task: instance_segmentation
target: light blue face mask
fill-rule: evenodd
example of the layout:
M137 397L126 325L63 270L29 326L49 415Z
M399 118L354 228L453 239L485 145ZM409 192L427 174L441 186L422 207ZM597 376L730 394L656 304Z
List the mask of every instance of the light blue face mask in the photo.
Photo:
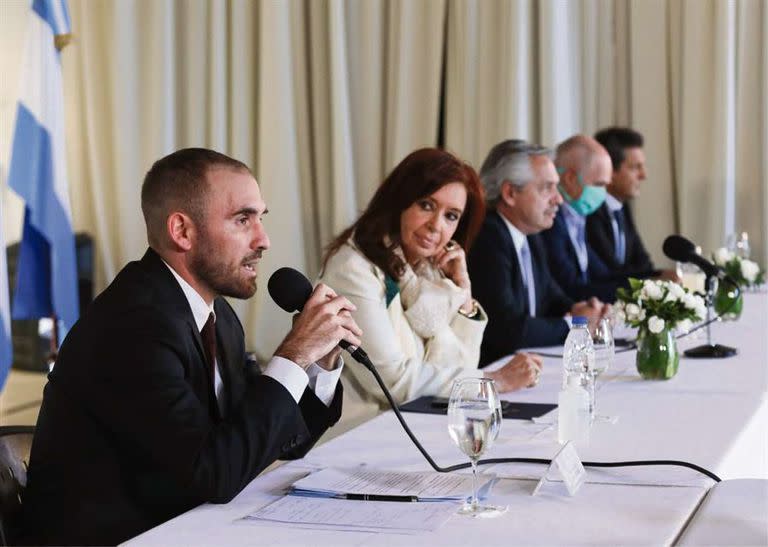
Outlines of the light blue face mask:
M581 216L586 216L595 212L604 202L606 198L606 188L602 186L585 185L580 174L577 174L577 179L582 188L582 192L578 199L572 199L563 188L560 184L558 188L565 201ZM562 175L566 171L562 168L558 168L558 173Z

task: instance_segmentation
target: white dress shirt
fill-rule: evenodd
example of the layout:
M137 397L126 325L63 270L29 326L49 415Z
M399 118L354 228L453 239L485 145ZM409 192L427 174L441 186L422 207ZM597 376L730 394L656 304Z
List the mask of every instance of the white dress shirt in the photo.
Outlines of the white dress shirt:
M586 217L579 214L567 203L563 203L561 208L563 212L564 218L571 243L576 253L579 265L582 275L586 276L588 265L588 256L585 231L586 227Z
M533 259L530 248L527 244L527 236L514 226L504 215L497 211L497 214L501 217L508 229L516 252L520 269L529 299L529 316L536 317L536 289L532 263ZM528 247L528 273L522 252L524 246Z
M522 266L521 250L523 245L528 238L505 217L500 213L496 212L504 221L512 238L519 262ZM569 311L563 318L570 330L571 325L571 318ZM535 283L533 279L531 283Z
M272 378L285 387L294 399L298 403L306 387L309 386L326 406L330 406L343 368L343 361L340 356L333 370L327 371L315 363L311 364L306 371L294 362L279 356L273 356L265 367L263 374ZM164 261L167 266L179 284L190 306L198 330L202 330L211 313L215 313L212 305L208 306L196 290L188 283L169 265ZM223 400L221 396L224 388L217 364L214 370L214 388L220 410L223 410Z

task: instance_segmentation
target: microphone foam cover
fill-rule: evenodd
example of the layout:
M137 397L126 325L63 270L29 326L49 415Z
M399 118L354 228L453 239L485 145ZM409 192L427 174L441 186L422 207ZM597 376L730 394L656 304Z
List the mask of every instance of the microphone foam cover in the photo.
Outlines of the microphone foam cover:
M680 235L670 235L665 240L663 244L663 252L670 259L682 262L686 262L690 260L691 255L695 254L695 246L691 241Z
M289 313L300 312L312 293L313 289L311 284L304 274L290 267L282 267L273 273L268 282L268 291L271 297L278 306Z

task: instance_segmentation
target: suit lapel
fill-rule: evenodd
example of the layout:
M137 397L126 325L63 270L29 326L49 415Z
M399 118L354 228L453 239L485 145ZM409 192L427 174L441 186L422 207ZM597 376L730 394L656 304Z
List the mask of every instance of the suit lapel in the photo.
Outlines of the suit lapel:
M158 282L160 286L159 296L164 300L158 304L164 309L168 309L174 317L178 317L186 323L192 340L198 354L196 377L200 379L198 387L204 389L205 393L199 393L202 403L208 402L209 411L213 419L219 420L219 411L216 401L213 384L204 351L201 336L196 324L188 301L181 288L171 272L160 257L153 249L149 248L141 260L141 264ZM196 366L193 361L189 366Z
M224 392L225 402L224 406L226 418L234 407L239 406L246 389L247 375L260 373L257 365L247 365L245 361L245 351L243 333L243 329L234 311L229 305L224 298L218 297L214 304L217 317L217 340L221 362L220 367L220 373L225 387Z
M523 306L524 310L529 311L527 297L523 281L522 270L522 266L519 261L517 252L515 248L513 239L505 222L500 216L500 213L495 213L492 217L506 245L507 252L510 257L514 272L512 288L516 298L523 302Z

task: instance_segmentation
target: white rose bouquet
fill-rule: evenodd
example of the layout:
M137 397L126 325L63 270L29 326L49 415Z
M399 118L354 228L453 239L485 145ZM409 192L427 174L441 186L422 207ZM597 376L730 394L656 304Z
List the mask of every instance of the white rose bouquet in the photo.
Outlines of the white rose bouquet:
M714 252L712 257L715 264L720 267L741 287L748 287L760 285L765 282L765 271L755 262L739 256L735 253L723 247L718 249Z
M632 326L647 330L652 333L657 334L666 329L678 328L684 331L689 331L693 322L703 320L706 314L706 305L703 298L678 284L670 281L652 280L644 280L629 278L630 289L619 288L617 292L617 300L614 307L618 319Z

